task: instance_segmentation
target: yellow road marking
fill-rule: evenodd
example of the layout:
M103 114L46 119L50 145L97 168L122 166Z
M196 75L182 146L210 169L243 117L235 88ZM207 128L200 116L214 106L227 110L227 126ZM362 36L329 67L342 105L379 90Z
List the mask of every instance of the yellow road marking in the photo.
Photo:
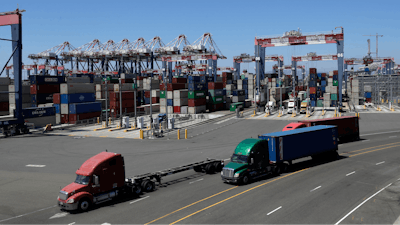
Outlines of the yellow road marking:
M67 135L70 136L75 136L73 135Z
M348 156L351 157L359 155L368 153L382 150L386 149L400 146L400 145L394 145L396 146L391 146L387 147L374 150L369 151L356 154Z
M215 194L208 197L195 202L179 209L172 212L161 217L147 223L145 225L155 222L159 220L175 213L191 206L206 200L221 194L223 193L231 190L238 187L239 186L235 186L233 187L228 189L221 192Z
M101 137L108 137L106 136L98 136Z
M123 137L116 137L119 138L125 138Z
M226 201L236 197L250 191L263 186L265 185L273 182L284 178L290 176L308 169L308 168L298 171L289 174L264 183L254 187L246 190L230 197L220 201L214 204L197 211L191 214L176 221L170 224L174 224L177 223L194 215L212 207L213 207Z
M394 143L388 144L376 146L362 149L348 152L346 153L342 153L338 155L341 155L346 154L354 152L358 152L364 150L372 149L373 148L385 146L390 145L396 144L400 143L400 142L396 142Z

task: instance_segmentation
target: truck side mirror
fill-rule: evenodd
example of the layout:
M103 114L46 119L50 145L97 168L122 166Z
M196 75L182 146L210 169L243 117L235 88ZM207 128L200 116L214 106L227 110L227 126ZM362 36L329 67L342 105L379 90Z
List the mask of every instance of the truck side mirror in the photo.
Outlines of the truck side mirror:
M99 183L98 176L94 175L93 176L93 181L94 185L98 185Z
M250 165L254 164L254 159L252 157L250 160Z

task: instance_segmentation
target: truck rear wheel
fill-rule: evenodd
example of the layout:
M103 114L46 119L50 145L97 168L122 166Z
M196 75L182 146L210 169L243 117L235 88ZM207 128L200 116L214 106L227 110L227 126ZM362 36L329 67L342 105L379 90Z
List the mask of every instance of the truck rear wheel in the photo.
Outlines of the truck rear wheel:
M132 187L132 193L138 196L142 193L142 189L141 186L134 186L136 187Z
M221 163L219 162L215 162L214 165L216 173L217 172L221 172L223 167Z
M142 189L147 192L152 192L154 190L155 186L154 182L153 182L149 180L146 180L142 182Z
M80 200L78 206L79 211L84 212L88 210L90 206L90 201L86 198L84 198Z
M211 174L215 173L215 165L214 167L213 163L210 163L206 165L205 169L207 174Z

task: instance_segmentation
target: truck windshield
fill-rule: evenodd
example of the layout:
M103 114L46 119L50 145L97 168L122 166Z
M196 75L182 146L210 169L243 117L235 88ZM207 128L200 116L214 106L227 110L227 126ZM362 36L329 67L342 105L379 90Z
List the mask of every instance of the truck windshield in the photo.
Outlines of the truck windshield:
M86 185L88 185L90 177L89 179L89 176L77 175L75 182L76 183Z
M233 154L231 160L232 162L239 163L247 163L248 156L242 155Z

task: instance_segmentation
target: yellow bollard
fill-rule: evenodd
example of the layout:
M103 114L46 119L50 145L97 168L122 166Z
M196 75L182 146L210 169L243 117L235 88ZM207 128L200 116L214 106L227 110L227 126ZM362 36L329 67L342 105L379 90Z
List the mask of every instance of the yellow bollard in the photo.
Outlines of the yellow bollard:
M254 114L250 116L253 117L256 115L256 111L254 109Z
M111 117L109 117L109 125L111 125Z
M178 129L177 132L177 139L180 140L180 129Z
M384 103L384 99L382 99L382 103Z
M97 118L97 124L101 123L100 122L100 120L98 116Z
M188 139L188 131L189 130L185 129L185 139Z
M387 98L386 103L388 103L388 99Z
M144 139L143 135L143 131L144 130L140 129L140 134L139 132L140 136L139 138L141 139Z
M267 112L264 117L268 117L270 115L269 112Z
M397 103L399 104L400 103L400 99L399 98Z

